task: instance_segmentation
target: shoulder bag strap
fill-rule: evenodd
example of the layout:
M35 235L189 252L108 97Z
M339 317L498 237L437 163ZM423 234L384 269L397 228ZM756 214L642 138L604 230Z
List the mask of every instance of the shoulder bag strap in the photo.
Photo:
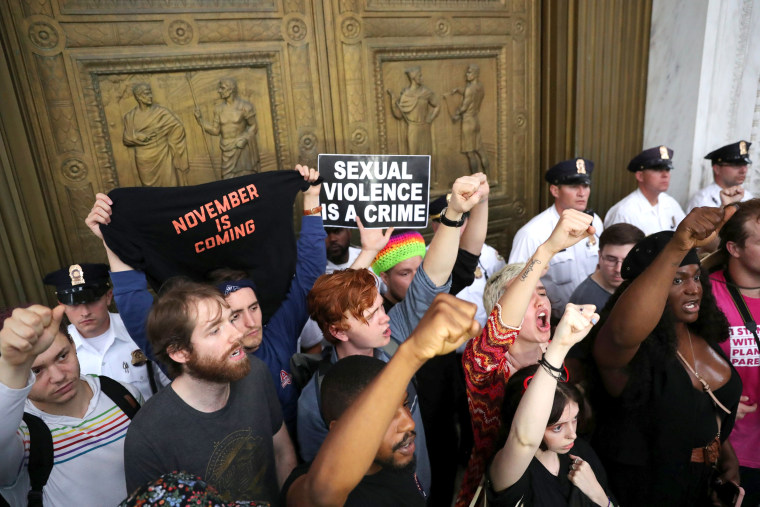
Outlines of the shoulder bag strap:
M729 273L727 267L724 271L724 275L726 282L726 287L733 300L734 304L741 316L745 326L753 335L758 350L760 350L760 339L757 332L757 324L753 319L744 299Z

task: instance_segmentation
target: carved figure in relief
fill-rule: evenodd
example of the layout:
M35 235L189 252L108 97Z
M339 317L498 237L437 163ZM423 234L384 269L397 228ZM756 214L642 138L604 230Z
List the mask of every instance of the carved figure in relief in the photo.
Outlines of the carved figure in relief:
M482 143L479 113L485 95L483 86L479 79L479 66L475 64L470 64L467 69L465 75L466 84L464 88L455 88L447 95L461 94L463 98L460 105L452 116L452 122L461 121L460 151L466 155L471 173L473 174L480 171L487 172L489 163Z
M403 120L407 123L407 131L408 153L415 155L432 155L433 149L431 124L440 112L440 104L434 92L424 85L420 66L409 67L405 72L409 80L409 86L403 89L397 99L391 90L387 90L391 103L391 112L396 119Z
M256 138L258 130L255 107L249 102L238 96L237 80L228 77L220 80L217 91L222 100L214 107L213 118L210 123L204 121L200 109L196 108L194 114L201 128L207 133L214 136L220 136L221 160L221 179L227 179L252 173L258 173L260 169L259 153Z
M135 162L140 181L145 186L178 186L187 184L186 178L189 168L184 125L169 109L153 103L152 87L146 83L136 83L132 88L137 105L123 116L124 125L123 144L128 147L134 148Z

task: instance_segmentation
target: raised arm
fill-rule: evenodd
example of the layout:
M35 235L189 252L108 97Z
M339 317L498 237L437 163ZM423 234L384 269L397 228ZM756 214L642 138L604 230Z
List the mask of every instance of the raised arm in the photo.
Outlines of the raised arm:
M460 240L460 232L458 227L450 227L441 223L430 244L423 262L423 268L432 282L437 286L443 285L447 282L455 263ZM452 187L451 198L445 212L445 217L455 222L460 221L464 213L471 210L475 205L479 203L484 194L487 196L488 190L487 178L482 172L469 176L464 176L457 179Z
M40 305L34 305L27 308L18 308L14 310L12 316L6 319L0 332L0 409L2 413L0 420L0 487L10 486L16 481L24 459L24 436L18 429L23 417L25 401L33 385L31 369L36 357L47 349L52 343L58 331L64 311L64 305L59 305L53 310Z
M439 294L413 333L379 374L332 426L327 438L322 445L308 473L294 481L287 494L288 505L311 505L324 506L343 505L349 494L363 478L372 464L385 434L406 393L407 385L418 368L431 357L451 352L468 337L478 332L480 326L473 320L476 306L446 294Z
M151 346L147 338L145 325L154 301L153 297L148 290L147 280L143 272L135 270L129 265L122 261L105 243L99 226L110 223L113 202L106 194L98 193L94 205L85 222L95 236L102 240L109 261L111 279L114 286L114 297L115 303L130 336L151 361L157 362Z
M694 209L678 226L672 239L652 262L630 285L619 298L600 330L593 347L593 355L607 389L613 395L619 395L627 383L628 375L625 369L633 358L642 343L654 329L661 316L678 267L691 249L709 243L720 228L735 212L734 206L724 209L703 207Z
M537 369L521 399L514 417L507 440L503 448L498 451L490 467L489 476L495 491L502 491L516 483L524 474L541 443L549 420L558 379L547 372L548 368L541 366ZM583 339L598 320L594 305L586 305L578 306L569 303L557 328L553 339L544 355L544 360L550 365L556 368L561 368L567 353L573 345Z
M306 299L309 291L318 277L324 273L326 263L325 232L320 212L302 218L301 229L297 245L297 258L295 275L291 282L287 295L267 325L267 335L274 339L264 339L261 346L279 357L280 362L286 369L291 356L297 352L297 341L308 318L308 311ZM319 206L319 193L320 185L312 185L304 193L304 210L311 210ZM318 171L301 165L296 165L296 170L309 182L315 182L319 177Z
M36 357L50 347L59 329L65 306L59 305L52 309L39 305L34 305L27 308L18 308L14 310L11 317L5 320L3 327L0 331L0 383L12 389L20 389L26 386L30 371Z
M377 255L387 244L394 230L394 227L389 227L384 234L382 229L369 229L364 227L362 222L357 214L356 221L360 236L361 244L361 251L349 269L360 269L369 268Z
M480 201L472 207L467 223L466 227L460 238L460 248L474 255L480 255L484 243L486 238L488 225L488 197L490 189L486 178L480 187L481 195Z
M511 327L519 327L521 323L537 283L555 254L576 244L589 236L593 235L595 231L592 225L593 217L582 212L572 209L566 209L562 214L550 237L544 243L540 245L526 263L525 267L521 273L508 287L498 302L501 307L501 313L502 323Z

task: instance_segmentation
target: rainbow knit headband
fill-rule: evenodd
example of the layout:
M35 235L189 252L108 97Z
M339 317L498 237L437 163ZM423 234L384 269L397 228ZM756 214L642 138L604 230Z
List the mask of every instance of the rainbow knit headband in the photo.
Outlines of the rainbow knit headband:
M372 266L373 271L377 274L384 272L403 261L416 256L420 256L424 258L426 252L424 240L421 234L416 231L407 231L392 236L387 244L378 254L374 260Z

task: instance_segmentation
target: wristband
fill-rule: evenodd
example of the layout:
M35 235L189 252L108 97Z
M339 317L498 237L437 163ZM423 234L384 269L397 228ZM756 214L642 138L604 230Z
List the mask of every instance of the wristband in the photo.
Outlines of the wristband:
M320 205L315 207L308 210L304 210L303 212L303 216L309 216L321 214L322 210L322 206Z
M445 207L440 214L439 221L444 225L450 227L455 227L457 228L463 226L466 218L464 214L460 218L458 221L456 221L449 219L445 216L446 210L447 212L448 207Z

